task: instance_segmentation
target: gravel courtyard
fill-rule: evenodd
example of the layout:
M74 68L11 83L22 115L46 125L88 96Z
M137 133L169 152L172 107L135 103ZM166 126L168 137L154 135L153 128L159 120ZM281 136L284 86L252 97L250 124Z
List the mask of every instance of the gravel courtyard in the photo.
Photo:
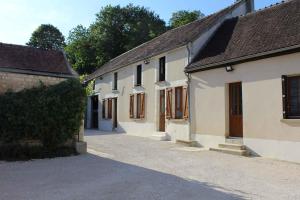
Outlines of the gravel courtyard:
M89 154L73 157L31 161L27 162L0 162L0 200L113 200L195 200L264 199L276 200L274 199L295 200L300 199L300 165L260 158L247 158L188 148L168 142L162 142L121 134L107 134L95 131L87 131L86 140L88 142Z

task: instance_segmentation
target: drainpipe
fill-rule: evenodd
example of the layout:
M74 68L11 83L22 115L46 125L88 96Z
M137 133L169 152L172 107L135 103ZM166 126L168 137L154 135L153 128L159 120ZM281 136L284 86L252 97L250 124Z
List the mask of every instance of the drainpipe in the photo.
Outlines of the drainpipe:
M191 94L190 96L191 75L188 73L184 72L186 76L188 81L187 80L188 88L187 86L188 94L188 109L189 115L188 119L189 125L188 129L189 133L188 137L189 141L192 141L191 124L191 102L190 98ZM189 42L186 47L187 47L188 55L188 64L192 63L191 62L192 51L191 53L192 44L193 43Z

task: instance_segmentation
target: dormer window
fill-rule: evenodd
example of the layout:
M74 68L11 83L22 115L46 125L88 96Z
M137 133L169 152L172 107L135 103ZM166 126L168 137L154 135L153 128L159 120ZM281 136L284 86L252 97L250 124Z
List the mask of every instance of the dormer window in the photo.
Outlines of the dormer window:
M159 60L159 81L165 81L165 69L166 61L165 57L161 57Z
M142 65L138 65L136 69L136 81L135 86L141 86L142 84Z

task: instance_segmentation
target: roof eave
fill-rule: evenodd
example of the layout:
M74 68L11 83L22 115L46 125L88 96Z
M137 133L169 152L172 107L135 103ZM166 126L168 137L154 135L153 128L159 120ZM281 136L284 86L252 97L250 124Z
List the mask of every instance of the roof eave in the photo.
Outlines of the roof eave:
M300 51L300 44L296 45L278 49L250 55L245 56L237 58L229 59L224 61L212 63L205 65L200 65L194 64L196 65L190 64L191 68L186 68L185 71L187 73L192 73L201 71L205 71L217 68L220 68L229 65L234 65L243 63L256 60L272 57L289 54L291 53L295 53Z

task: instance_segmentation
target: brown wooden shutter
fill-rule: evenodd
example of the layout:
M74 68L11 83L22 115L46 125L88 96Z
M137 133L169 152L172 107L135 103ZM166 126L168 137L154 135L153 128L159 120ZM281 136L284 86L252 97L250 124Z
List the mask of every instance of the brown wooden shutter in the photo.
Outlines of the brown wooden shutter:
M282 78L282 95L283 111L283 118L286 119L287 117L287 103L288 105L287 98L288 98L287 95L287 76L283 75Z
M144 118L145 116L145 93L141 93L141 98L140 113L140 118Z
M172 89L167 89L167 97L166 112L166 117L167 119L171 119L172 117Z
M189 107L188 94L188 90L187 86L184 86L183 89L183 106L184 104L183 111L183 117L184 119L188 119L189 115L189 109L188 105Z
M130 95L130 106L129 110L130 118L134 118L134 95Z

